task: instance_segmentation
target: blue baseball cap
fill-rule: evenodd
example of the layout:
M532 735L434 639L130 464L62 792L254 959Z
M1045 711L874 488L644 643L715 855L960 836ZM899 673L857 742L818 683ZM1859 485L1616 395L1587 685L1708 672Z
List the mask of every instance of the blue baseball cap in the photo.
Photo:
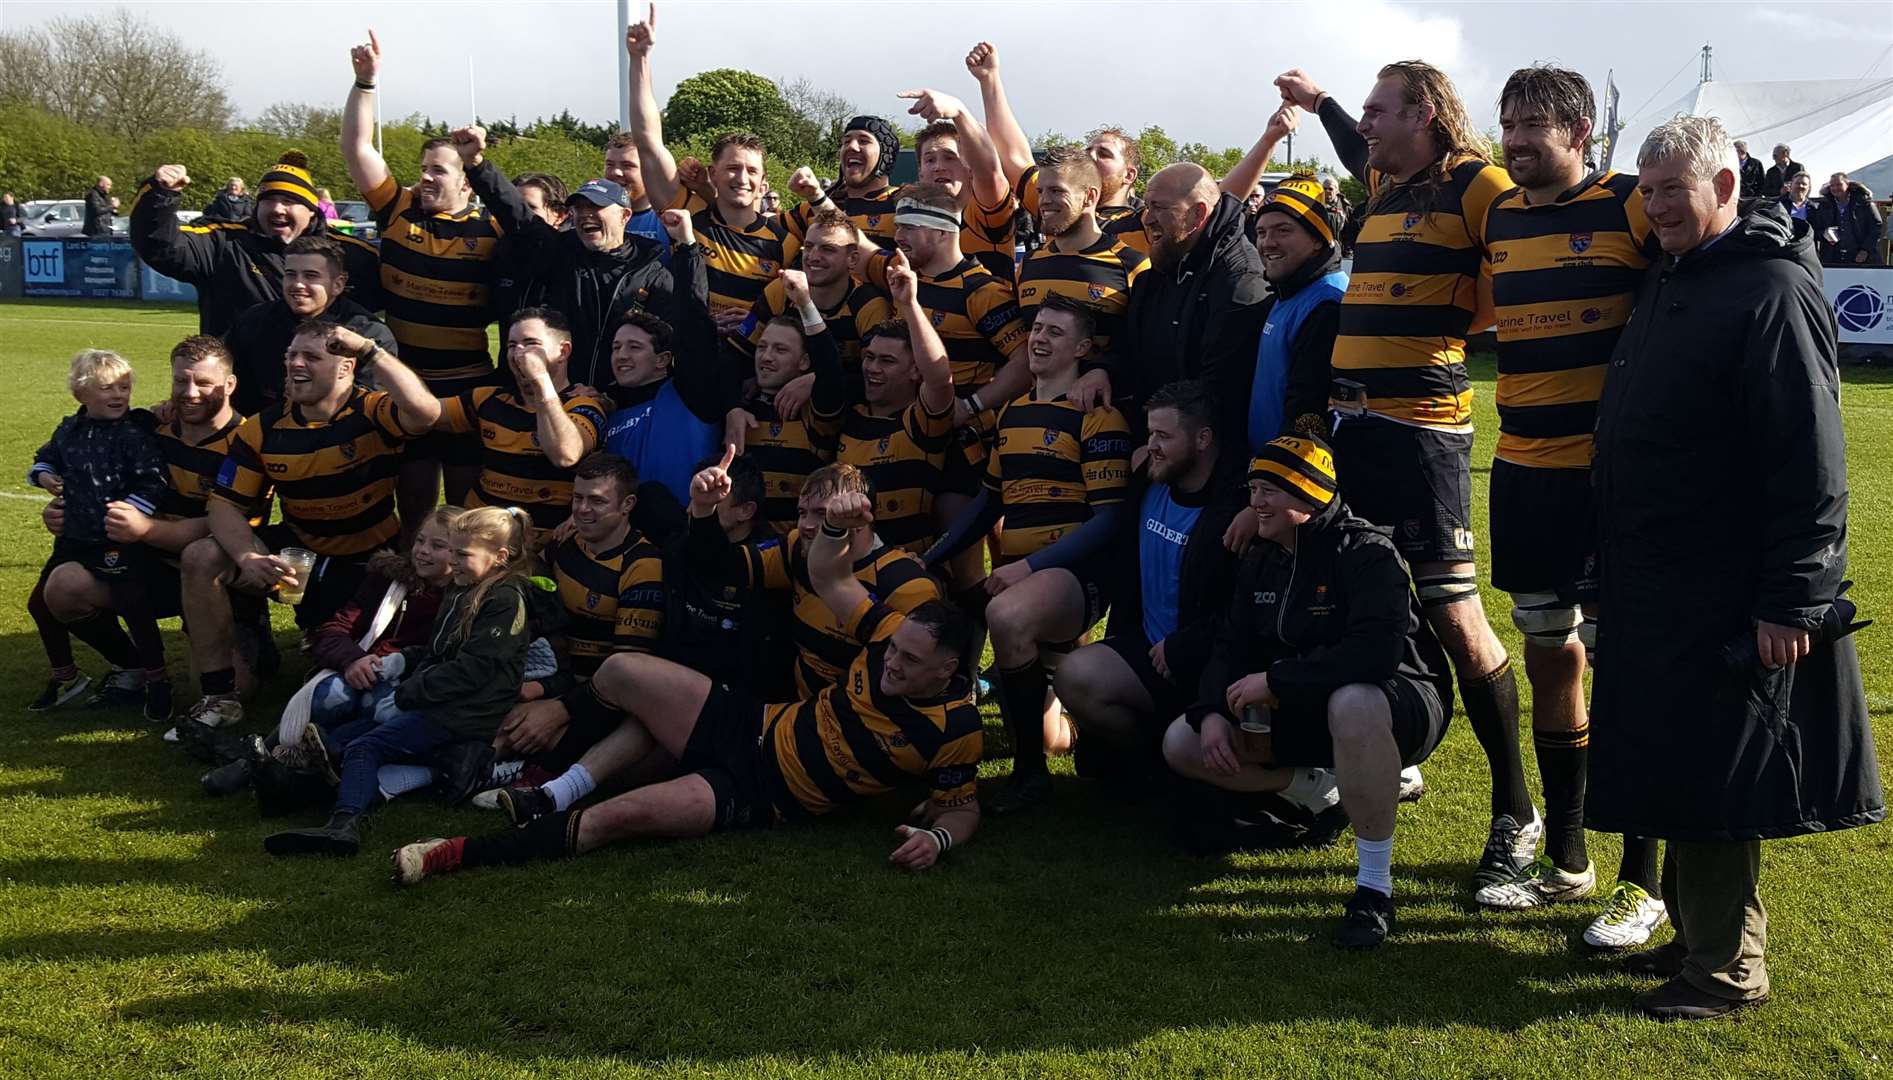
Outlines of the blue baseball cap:
M582 197L599 207L617 206L626 209L631 209L630 200L623 187L614 181L600 178L587 181L568 197L568 203Z

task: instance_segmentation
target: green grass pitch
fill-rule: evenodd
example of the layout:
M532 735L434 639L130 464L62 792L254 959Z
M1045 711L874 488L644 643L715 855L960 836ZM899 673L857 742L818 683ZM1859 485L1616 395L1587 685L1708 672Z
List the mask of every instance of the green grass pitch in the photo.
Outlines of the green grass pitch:
M200 795L196 767L130 715L25 712L45 670L24 602L50 543L23 477L34 450L72 404L64 390L65 363L82 346L113 347L137 363L141 402L165 393L168 348L196 325L193 311L136 305L0 304L0 456L17 480L0 494L0 634L0 1077L194 1076L1211 1077L1863 1077L1893 1075L1893 829L1883 827L1765 845L1774 1003L1732 1021L1661 1027L1626 1014L1638 984L1586 953L1576 939L1595 909L1586 905L1499 917L1474 910L1465 885L1485 834L1484 763L1461 718L1427 767L1428 796L1401 811L1395 854L1399 936L1374 956L1337 955L1324 934L1351 885L1352 847L1210 860L1170 855L1152 807L1124 805L1066 775L1054 810L1020 822L993 822L937 872L911 877L886 866L900 801L815 826L620 849L559 866L465 873L401 892L387 884L385 851L410 839L497 827L495 815L407 800L376 816L367 853L351 862L269 860L253 801ZM1853 367L1843 388L1853 483L1853 574L1863 613L1883 619L1860 640L1883 759L1893 759L1893 560L1893 378ZM1495 425L1489 363L1479 364L1479 462L1489 462ZM1486 608L1514 650L1505 601L1487 589ZM1608 880L1618 845L1593 835L1592 854ZM286 679L252 709L259 727L290 688Z

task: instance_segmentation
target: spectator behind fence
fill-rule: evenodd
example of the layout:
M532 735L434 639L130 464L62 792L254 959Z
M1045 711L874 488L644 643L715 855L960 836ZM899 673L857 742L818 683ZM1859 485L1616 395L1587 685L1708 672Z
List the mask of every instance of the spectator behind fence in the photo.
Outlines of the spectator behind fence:
M317 189L317 201L316 210L325 222L338 220L340 215L329 190L325 187Z
M1773 148L1772 156L1775 164L1767 169L1764 177L1762 191L1764 195L1771 196L1782 194L1786 186L1795 176L1806 172L1804 166L1792 160L1790 147L1786 144L1778 144Z
M246 186L242 177L232 176L203 212L201 220L209 222L245 222L255 213L256 200L246 193Z
M1795 219L1810 220L1816 205L1809 200L1812 187L1811 178L1805 173L1798 173L1790 179L1777 200L1789 213Z
M1742 198L1751 198L1764 195L1764 168L1760 162L1748 153L1747 144L1743 141L1738 140L1734 144L1739 166L1740 194Z
M20 237L23 230L23 212L13 193L9 191L0 195L0 235Z
M1850 180L1845 172L1832 174L1824 197L1807 217L1813 229L1821 263L1825 266L1880 265L1879 243L1883 230L1883 219L1872 201L1873 193L1862 184Z
M118 200L110 194L112 183L111 177L101 175L94 186L84 195L85 213L82 234L88 237L109 237L113 230L114 217L118 208Z

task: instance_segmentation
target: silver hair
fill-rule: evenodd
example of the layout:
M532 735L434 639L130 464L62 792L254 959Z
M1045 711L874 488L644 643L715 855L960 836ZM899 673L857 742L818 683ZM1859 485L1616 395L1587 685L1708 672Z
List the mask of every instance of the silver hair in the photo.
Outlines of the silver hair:
M1652 130L1642 143L1637 156L1639 170L1680 156L1687 162L1690 177L1699 180L1710 180L1723 170L1735 171L1736 158L1731 139L1718 118L1685 115L1675 117Z

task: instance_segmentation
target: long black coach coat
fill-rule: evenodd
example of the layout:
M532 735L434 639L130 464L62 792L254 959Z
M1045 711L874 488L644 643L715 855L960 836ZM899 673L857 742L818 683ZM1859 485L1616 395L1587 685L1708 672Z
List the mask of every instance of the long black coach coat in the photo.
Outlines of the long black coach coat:
M1848 491L1836 363L1836 332L1808 228L1767 200L1711 245L1651 269L1611 361L1600 407L1593 474L1598 493L1601 595L1586 824L1596 830L1684 840L1746 840L1853 827L1882 820L1884 806L1854 638L1819 646L1796 667L1770 672L1753 663L1733 670L1721 656L1726 644L1753 637L1756 620L1812 629L1831 605L1845 581Z

